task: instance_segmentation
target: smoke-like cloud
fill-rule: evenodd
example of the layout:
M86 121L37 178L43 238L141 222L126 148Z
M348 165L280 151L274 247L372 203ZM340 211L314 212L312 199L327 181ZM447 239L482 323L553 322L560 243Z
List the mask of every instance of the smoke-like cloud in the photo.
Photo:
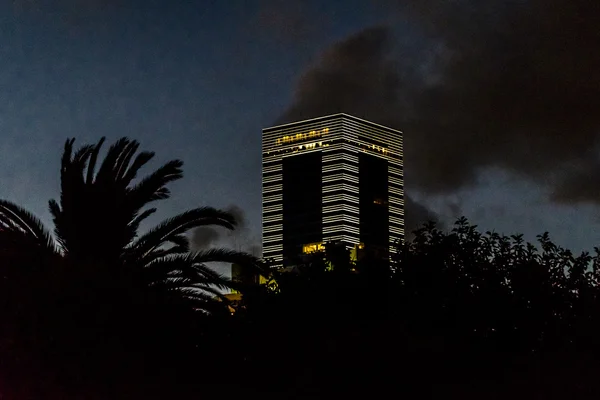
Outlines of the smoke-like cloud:
M198 227L193 230L190 239L190 243L192 250L199 250L208 248L220 239L222 235L217 228L209 227Z
M323 53L317 62L302 75L296 87L293 103L276 122L281 123L310 118L317 116L340 112L344 112L391 124L397 127L399 120L394 114L404 108L400 103L399 92L402 88L402 81L399 71L400 66L389 56L390 38L388 29L382 27L368 29L332 46Z
M445 229L446 225L440 219L437 214L422 204L416 201L411 196L405 196L405 238L410 240L414 237L413 232L422 227L426 222L435 222L438 229Z
M506 0L457 1L433 0L385 1L389 10L397 11L400 21L410 21L414 41L420 46L408 46L391 27L374 27L355 34L327 49L299 79L293 103L277 122L283 122L337 112L348 112L404 131L407 187L426 195L448 194L477 185L480 174L488 168L498 168L535 182L549 191L551 200L564 203L588 202L600 204L600 191L594 184L600 180L598 149L600 134L600 79L600 8L595 0L512 1ZM407 218L411 218L411 208L418 204L407 200Z
M300 78L293 103L276 123L282 123L340 112L348 113L400 129L403 127L402 112L408 108L401 90L411 90L412 81L409 77L414 74L412 65L403 66L391 57L390 48L390 35L388 29L381 27L365 30L335 45L326 51L316 63ZM405 229L408 236L425 222L432 221L440 222L438 215L407 195L405 200L406 214Z
M534 180L548 187L553 194L552 199L564 202L600 201L600 192L590 193L588 184L598 162L597 146L600 132L600 117L596 111L600 106L600 38L598 31L600 12L597 2L588 0L514 1L495 0L455 2L430 0L416 2L398 1L397 8L418 23L429 42L442 47L444 51L434 60L432 68L439 77L437 84L422 87L412 99L416 111L409 129L415 132L415 141L409 133L407 163L414 167L419 187L424 190L444 192L476 182L476 175L485 167L499 167ZM429 167L423 165L423 154ZM453 183L449 188L444 182Z
M236 222L236 229L232 231L229 231L231 234L242 231L246 231L248 227L247 225L248 223L246 215L243 209L237 205L233 204L225 208L225 211L231 214L234 218Z

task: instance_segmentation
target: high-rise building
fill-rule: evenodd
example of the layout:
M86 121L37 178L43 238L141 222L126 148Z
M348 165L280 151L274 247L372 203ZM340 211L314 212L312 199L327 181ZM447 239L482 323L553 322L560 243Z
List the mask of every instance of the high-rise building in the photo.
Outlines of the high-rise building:
M395 244L404 238L404 197L402 132L346 114L336 114L263 129L262 152L262 190L263 258L272 260L275 266L293 265L301 254L322 250L325 243L330 242L342 243L349 249L370 250L387 255L395 250Z

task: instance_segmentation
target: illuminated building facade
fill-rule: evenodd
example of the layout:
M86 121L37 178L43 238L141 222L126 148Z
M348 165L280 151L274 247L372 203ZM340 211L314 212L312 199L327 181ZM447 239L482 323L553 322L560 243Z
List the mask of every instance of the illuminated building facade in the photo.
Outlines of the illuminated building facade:
M364 249L386 254L395 250L394 244L404 238L404 197L402 132L345 114L336 114L263 129L262 188L263 258L272 260L275 266L294 265L299 255L322 250L325 242L343 243L348 249Z

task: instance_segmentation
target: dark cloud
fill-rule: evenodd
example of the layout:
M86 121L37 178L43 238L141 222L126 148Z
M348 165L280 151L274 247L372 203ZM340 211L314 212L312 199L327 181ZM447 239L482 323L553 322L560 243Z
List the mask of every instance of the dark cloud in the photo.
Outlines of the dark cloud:
M450 218L454 220L455 220L463 216L463 211L462 200L447 200L444 204L445 211L444 214L448 216Z
M247 225L248 223L246 215L243 209L237 205L233 204L225 208L225 211L231 214L235 218L236 222L236 229L229 232L236 233L234 232L246 231L248 227Z
M478 184L478 175L487 168L500 168L548 187L553 200L563 202L600 202L600 191L592 189L599 180L598 140L600 135L600 78L600 4L592 0L468 1L423 0L415 1L385 1L405 21L410 21L419 49L403 45L394 35L394 31L386 28L368 29L331 46L299 80L293 103L279 122L344 111L389 125L404 131L407 187L425 194L446 194Z
M401 116L396 114L406 108L399 93L412 73L412 66L405 67L402 75L402 65L396 62L390 56L390 37L387 28L379 27L366 30L335 45L324 53L319 61L301 77L296 90L294 102L276 123L282 123L335 113L344 112L379 122L397 128L402 128ZM440 220L436 214L407 196L405 200L406 214L405 228L408 238L412 231L419 228L426 222Z
M435 59L432 67L441 78L437 84L426 87L414 100L416 111L411 127L418 139L407 157L414 165L422 189L434 191L453 190L439 183L449 181L460 186L471 184L479 171L489 166L501 167L551 187L556 199L580 201L580 195L567 189L560 181L573 182L586 178L597 157L595 149L600 129L600 118L595 111L600 105L600 54L595 50L600 47L598 31L600 12L597 2L586 0L561 0L518 2L485 0L474 3L468 1L458 4L435 0L414 2L399 2L399 9L416 19L428 39L442 46L444 53ZM435 167L427 169L418 163L421 154L427 154L427 164ZM570 167L580 163L583 174ZM453 148L457 156L447 156ZM422 169L429 172L421 177Z
M260 240L255 240L254 243L249 246L246 251L250 254L256 257L261 257L262 255L262 245L260 244Z
M438 229L445 229L445 224L440 220L439 215L432 211L422 204L417 202L409 196L405 196L405 238L409 240L414 236L413 233L416 229L422 228L425 223L430 222L435 222Z
M598 183L600 180L600 161L596 159L594 155L572 163L571 167L566 167L563 173L551 194L553 200L560 203L589 203L596 204L600 203L600 187Z
M190 239L190 243L192 250L206 249L219 240L222 235L221 235L220 231L215 228L209 227L198 227L192 231L192 234Z
M390 114L399 111L399 91L402 87L402 80L399 74L399 65L389 57L389 31L384 27L365 30L333 46L322 54L318 62L305 72L301 77L296 88L293 103L276 123L282 123L334 113L341 112L367 117L373 120L390 122L397 126L397 120Z
M236 205L230 205L225 210L234 216L237 223L235 230L227 231L224 237L225 240L229 246L236 250L245 251L254 255L260 255L260 250L261 248L259 244L262 240L255 238L249 228L246 214L242 208Z

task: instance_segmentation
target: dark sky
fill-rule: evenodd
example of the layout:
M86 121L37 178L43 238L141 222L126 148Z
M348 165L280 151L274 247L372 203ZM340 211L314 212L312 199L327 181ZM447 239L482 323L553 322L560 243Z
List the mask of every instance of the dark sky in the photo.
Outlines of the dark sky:
M600 244L597 146L600 130L600 11L596 1L581 0L467 0L263 1L0 0L0 132L2 140L0 163L1 196L24 206L48 221L47 200L58 195L59 154L67 136L82 143L127 136L140 140L143 148L158 152L157 162L180 157L185 163L185 179L172 187L173 198L163 205L161 217L201 204L245 210L248 236L258 238L260 231L260 129L278 122L343 111L385 123L405 132L407 189L415 204L412 216L419 217L427 207L445 222L462 213L486 230L491 229L506 233L524 232L529 240L546 230L561 244L579 251Z

